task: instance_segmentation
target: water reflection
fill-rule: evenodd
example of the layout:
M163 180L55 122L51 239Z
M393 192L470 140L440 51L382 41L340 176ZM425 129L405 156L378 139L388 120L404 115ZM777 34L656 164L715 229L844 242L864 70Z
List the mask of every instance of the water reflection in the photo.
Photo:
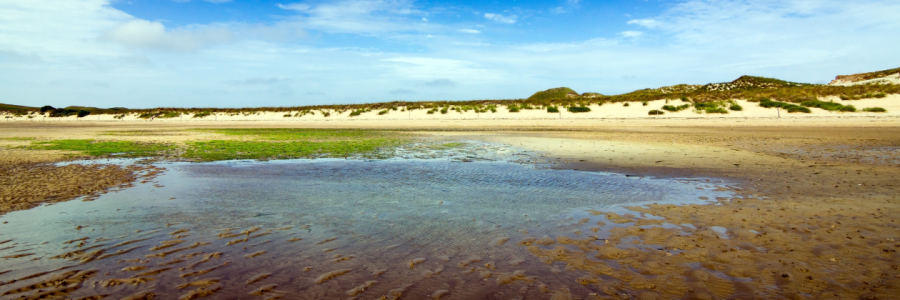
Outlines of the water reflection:
M530 237L561 236L602 239L611 227L602 218L585 213L589 209L614 209L616 205L670 202L692 202L699 197L730 196L697 183L666 179L641 180L614 174L542 169L504 161L456 162L439 159L405 159L370 161L328 159L273 162L234 162L199 164L172 163L164 165L169 171L155 181L103 196L92 202L73 201L7 214L0 239L0 290L2 299L59 295L70 298L104 295L116 298L147 292L164 299L209 297L221 299L280 298L288 299L434 297L447 299L548 297L547 290L565 289L582 296L595 292L575 282L582 274L563 265L544 264L516 242Z

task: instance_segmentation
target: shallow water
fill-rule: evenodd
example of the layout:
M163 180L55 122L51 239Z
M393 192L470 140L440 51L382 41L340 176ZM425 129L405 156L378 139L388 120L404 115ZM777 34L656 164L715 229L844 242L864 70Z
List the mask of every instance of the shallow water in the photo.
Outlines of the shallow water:
M33 290L18 292L14 290L45 281L55 273L77 270L98 270L65 297L108 295L115 299L148 290L170 300L198 289L217 292L207 298L224 299L268 298L309 299L358 297L365 299L401 295L405 298L426 298L439 290L447 290L446 299L549 297L534 286L544 284L551 289L568 288L581 298L595 291L574 282L582 274L578 271L561 271L565 265L545 265L516 242L524 238L565 235L574 238L596 237L600 243L612 225L596 225L606 218L587 214L589 209L616 210L622 206L646 203L696 203L699 197L730 197L729 192L715 191L714 185L693 180L635 178L616 174L548 169L504 160L460 162L443 159L395 159L374 161L323 159L270 162L167 163L167 172L154 181L102 196L91 202L73 201L6 214L0 232L0 257L24 256L0 260L1 299L14 299L37 293ZM506 285L496 279L519 269L527 275ZM215 277L216 282L179 289L177 285ZM321 274L338 270L350 271L323 282ZM168 248L150 249L168 240L184 241ZM248 285L248 279L264 272L272 275ZM139 278L136 285L105 280ZM352 289L373 280L363 291L353 295ZM262 287L273 288L258 295L248 294ZM39 276L28 276L65 267L69 268ZM66 258L51 258L67 252L73 252ZM147 269L122 271L130 266ZM464 264L473 258L481 261Z

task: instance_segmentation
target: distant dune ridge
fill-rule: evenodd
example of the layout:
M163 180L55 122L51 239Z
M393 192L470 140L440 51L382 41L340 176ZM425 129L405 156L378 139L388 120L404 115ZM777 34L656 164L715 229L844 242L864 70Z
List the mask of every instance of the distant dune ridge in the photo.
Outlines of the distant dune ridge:
M746 75L729 82L702 84L686 84L644 89L618 95L607 95L591 92L580 94L569 87L559 87L537 92L525 99L450 101L400 101L360 104L336 104L282 107L206 108L162 108L130 109L122 107L104 108L73 106L62 108L0 104L0 115L4 121L76 121L82 119L90 121L132 121L147 120L170 121L235 121L360 120L368 120L517 119L551 119L631 118L764 117L800 116L846 116L859 115L900 116L900 68L881 71L838 76L828 85L791 82L778 79Z
M832 81L828 84L835 86L845 86L865 84L900 84L900 68L894 68L896 69L891 69L873 72L863 73L848 75L839 75Z

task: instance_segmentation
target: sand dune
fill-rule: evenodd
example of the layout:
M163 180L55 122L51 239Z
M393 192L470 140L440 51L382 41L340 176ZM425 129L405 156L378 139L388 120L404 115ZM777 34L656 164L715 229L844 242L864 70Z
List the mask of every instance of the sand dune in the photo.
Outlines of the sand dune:
M514 113L508 111L506 107L498 106L495 113L456 112L451 110L445 114L438 112L429 115L425 109L406 111L403 106L382 115L375 110L351 117L349 110L342 113L331 111L327 118L319 110L311 115L296 117L297 111L291 112L291 117L285 117L286 112L233 113L220 113L202 118L193 118L191 114L173 118L139 119L135 113L118 119L112 114L92 115L81 118L73 116L53 118L38 115L26 116L0 115L5 122L111 122L196 123L242 121L263 121L283 123L295 123L299 121L396 121L403 120L426 121L468 120L575 120L618 119L652 120L667 119L728 119L753 118L757 119L776 118L801 119L815 117L900 117L900 95L894 94L880 99L842 100L835 96L823 97L822 101L831 101L845 105L852 105L859 109L870 107L879 107L887 109L886 113L852 112L832 112L812 107L812 113L790 113L774 108L763 108L756 103L743 100L735 101L744 109L740 111L730 111L726 114L714 114L700 113L691 108L678 112L670 112L657 116L647 115L650 110L660 110L663 105L680 105L688 103L681 100L662 100L648 101L646 107L639 102L629 102L627 107L622 103L609 103L599 106L595 104L590 106L591 111L584 113L572 113L564 110L559 113L549 113L544 109L523 110Z

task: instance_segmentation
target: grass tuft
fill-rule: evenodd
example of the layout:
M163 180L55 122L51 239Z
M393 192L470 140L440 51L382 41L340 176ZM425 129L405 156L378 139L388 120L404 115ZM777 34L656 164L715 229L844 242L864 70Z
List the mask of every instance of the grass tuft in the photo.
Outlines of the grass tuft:
M788 113L802 112L803 113L812 113L808 108L788 103L783 102L773 101L767 98L762 98L764 99L759 99L759 103L761 107L768 108L777 107L782 108L788 111Z
M887 111L886 109L879 107L867 107L869 108L864 108L860 111L867 112L882 113L886 113Z
M216 129L211 131L221 134L251 138L251 140L222 140L189 142L183 155L186 159L198 161L208 161L242 159L255 159L259 160L325 157L346 157L354 155L371 153L382 147L391 147L399 145L406 141L405 136L390 133L359 130L282 129Z
M691 105L689 104L684 104L679 106L665 105L661 109L672 112L677 112L691 107Z
M800 103L802 106L809 107L816 107L825 110L830 111L851 112L855 112L856 108L851 105L843 105L839 103L831 102L826 102L818 100L808 100Z

